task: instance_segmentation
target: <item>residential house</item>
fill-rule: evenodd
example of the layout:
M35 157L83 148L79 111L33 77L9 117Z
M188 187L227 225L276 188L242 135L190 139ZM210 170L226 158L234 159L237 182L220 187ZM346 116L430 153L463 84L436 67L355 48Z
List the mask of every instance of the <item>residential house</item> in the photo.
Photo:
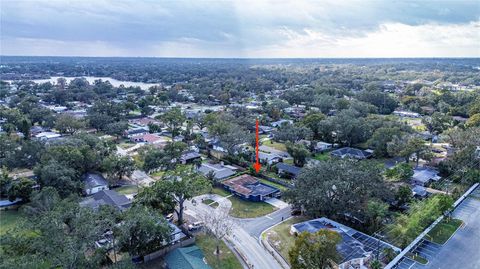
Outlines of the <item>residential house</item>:
M97 210L100 206L104 205L108 205L112 206L121 211L125 210L131 206L132 201L128 199L125 195L117 193L116 191L106 189L97 192L90 196L84 199L80 204L80 205L85 207L89 207L95 210Z
M435 169L427 167L419 167L414 169L414 173L411 180L412 184L421 186L425 186L429 184L432 181L437 181L441 179L442 178L438 175L438 171Z
M135 136L144 135L148 134L149 132L146 128L142 127L140 128L133 128L129 129L124 132L124 136L128 138L131 138Z
M345 158L351 158L360 160L362 159L366 159L372 157L374 151L370 150L362 150L354 148L348 147L344 147L330 152L330 155L334 157Z
M62 137L62 135L58 133L54 132L47 131L45 132L41 132L35 135L34 137L37 139L44 141L49 141L58 139Z
M301 172L301 168L296 166L287 164L282 162L280 162L276 164L276 168L278 169L278 174L282 176L287 176L292 178L296 178L300 173Z
M282 160L284 159L280 156L276 154L272 153L268 153L260 151L259 152L259 161L270 165L284 161Z
M427 192L426 188L422 186L416 185L415 184L412 188L412 195L416 197L422 198L426 197L428 193Z
M211 173L213 173L214 179L219 180L221 180L229 177L234 175L236 172L237 168L229 165L224 165L223 162L216 164L206 163L202 163L200 167L198 168L198 172L199 172L206 176Z
M375 238L344 225L324 217L316 219L307 221L291 225L290 234L295 236L303 232L314 233L320 230L328 230L336 232L341 236L341 240L336 247L341 259L337 265L339 269L362 268L367 268L367 264L372 260L377 252L382 256L378 258L382 259L386 249L391 249L397 253L402 250L388 243Z
M393 114L401 117L415 118L419 118L422 116L419 113L407 111L394 111Z
M132 142L141 143L152 144L150 145L159 144L165 144L170 140L167 138L163 137L153 134L148 133L146 134L138 135L130 137L130 139Z
M259 128L259 134L271 134L274 130L274 128L269 126L260 125Z
M181 157L180 158L181 163L184 164L190 164L194 162L196 160L201 159L201 155L198 152L194 151L188 151L184 153L183 153Z
M245 174L240 176L230 179L223 181L222 183L225 189L238 196L243 199L251 201L263 201L271 198L280 196L280 190L272 186L265 184L261 183L258 179L249 175Z
M174 250L169 252L165 257L166 269L211 269L211 267L206 264L204 256L202 251L195 245L194 246L178 248Z
M84 183L84 193L88 195L94 194L100 191L109 189L107 180L100 174L94 173L87 173L82 176L82 179Z
M281 120L273 122L270 125L273 127L278 127L285 123L292 124L293 122L292 120L282 119Z

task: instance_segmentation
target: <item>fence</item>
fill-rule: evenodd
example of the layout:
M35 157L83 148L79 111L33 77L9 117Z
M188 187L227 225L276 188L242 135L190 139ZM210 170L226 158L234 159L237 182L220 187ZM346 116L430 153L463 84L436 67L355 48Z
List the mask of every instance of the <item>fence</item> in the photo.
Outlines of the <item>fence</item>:
M196 242L194 237L190 237L190 238L183 240L180 241L172 245L169 245L159 250L144 256L144 262L147 262L156 259L165 255L169 252L178 248L192 245Z

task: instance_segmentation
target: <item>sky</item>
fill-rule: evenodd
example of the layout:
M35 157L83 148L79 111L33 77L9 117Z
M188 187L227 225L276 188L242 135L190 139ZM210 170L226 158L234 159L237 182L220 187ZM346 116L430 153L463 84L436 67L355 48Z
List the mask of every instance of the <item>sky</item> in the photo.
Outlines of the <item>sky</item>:
M66 56L183 57L317 58L380 57L480 57L480 0L324 0L264 1L260 0L212 1L195 0L189 1L103 0L0 0L0 55Z

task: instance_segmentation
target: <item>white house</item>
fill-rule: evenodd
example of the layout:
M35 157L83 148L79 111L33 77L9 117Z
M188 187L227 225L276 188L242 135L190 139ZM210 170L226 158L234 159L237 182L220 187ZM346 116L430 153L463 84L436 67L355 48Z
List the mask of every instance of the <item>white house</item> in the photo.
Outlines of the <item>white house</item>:
M100 191L109 189L107 180L101 175L99 174L91 173L87 173L82 176L82 179L84 183L84 190L85 194L89 195L94 194Z

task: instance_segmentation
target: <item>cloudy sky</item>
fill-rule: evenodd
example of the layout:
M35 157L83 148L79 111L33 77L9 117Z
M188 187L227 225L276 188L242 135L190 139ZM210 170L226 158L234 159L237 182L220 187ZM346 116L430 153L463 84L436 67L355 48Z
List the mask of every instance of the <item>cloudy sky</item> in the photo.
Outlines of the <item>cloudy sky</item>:
M209 1L193 0L189 1L105 0L0 0L1 19L0 30L0 54L5 55L145 56L166 57L480 57L480 0L334 0L250 1L246 0L230 1Z

